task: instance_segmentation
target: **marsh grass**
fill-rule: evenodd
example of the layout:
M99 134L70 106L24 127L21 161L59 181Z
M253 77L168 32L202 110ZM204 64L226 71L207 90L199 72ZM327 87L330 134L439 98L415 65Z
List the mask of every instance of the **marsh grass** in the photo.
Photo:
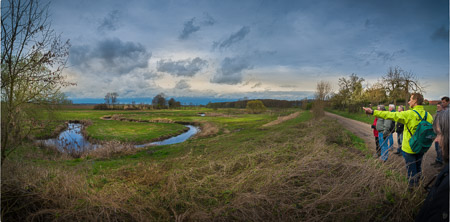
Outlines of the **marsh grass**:
M310 120L311 113L303 112L297 118L272 126L259 129L262 124L236 132L192 140L182 144L151 148L126 156L105 155L104 159L93 159L89 156L82 159L52 161L32 158L18 158L7 162L2 169L2 220L111 221L321 221L412 221L424 197L420 188L409 191L407 181L397 168L405 168L400 163L382 164L372 158L367 158L352 150L357 150L351 136L335 122L326 119ZM339 141L328 137L345 137Z
M99 147L95 149L85 150L79 157L85 158L104 159L108 159L114 157L133 154L139 151L140 149L134 147L134 145L129 143L125 143L115 140L111 140L113 141L109 141L101 143Z

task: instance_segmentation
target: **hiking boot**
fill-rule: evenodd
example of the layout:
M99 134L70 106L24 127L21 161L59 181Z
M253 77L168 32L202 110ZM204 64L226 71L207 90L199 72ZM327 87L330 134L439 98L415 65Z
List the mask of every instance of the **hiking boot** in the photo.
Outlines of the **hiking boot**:
M430 165L436 168L440 168L444 165L442 164L444 163L436 161L430 164Z

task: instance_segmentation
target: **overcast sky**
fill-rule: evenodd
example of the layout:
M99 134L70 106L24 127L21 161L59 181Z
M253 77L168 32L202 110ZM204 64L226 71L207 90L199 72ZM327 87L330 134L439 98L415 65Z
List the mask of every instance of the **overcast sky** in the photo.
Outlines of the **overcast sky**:
M398 66L417 75L426 89L425 98L437 99L449 93L449 27L448 0L407 0L403 1L381 0L366 1L356 0L324 0L320 1L306 0L237 0L233 1L169 0L129 0L125 1L87 0L54 0L50 6L53 28L72 43L68 65L64 72L70 81L77 82L76 86L63 89L72 98L103 98L107 92L118 92L121 98L150 97L162 92L171 97L183 97L248 98L300 99L313 94L317 82L321 80L329 81L336 92L338 79L354 73L366 79L366 83L372 84L385 75L389 67Z

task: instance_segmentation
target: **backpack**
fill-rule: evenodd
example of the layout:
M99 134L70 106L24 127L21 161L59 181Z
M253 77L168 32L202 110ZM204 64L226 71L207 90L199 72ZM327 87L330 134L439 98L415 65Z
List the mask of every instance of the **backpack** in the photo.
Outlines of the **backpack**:
M414 153L424 153L429 149L433 142L436 135L434 131L433 132L433 128L432 124L426 121L427 117L427 113L426 111L425 116L423 119L417 111L413 110L413 111L417 113L417 114L421 120L417 126L416 130L414 134L413 135L408 127L407 128L408 130L411 135L409 142L411 149Z
M393 133L395 129L395 121L391 121L391 124L389 130L392 134Z

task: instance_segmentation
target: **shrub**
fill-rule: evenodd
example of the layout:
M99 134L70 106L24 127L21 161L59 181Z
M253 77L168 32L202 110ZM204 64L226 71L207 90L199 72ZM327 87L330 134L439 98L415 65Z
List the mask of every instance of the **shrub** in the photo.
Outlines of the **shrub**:
M265 111L266 109L266 108L263 103L259 100L253 100L255 101L251 101L247 102L247 104L246 108L248 112L253 113L261 113Z
M322 101L318 100L313 103L312 110L315 118L319 118L324 116L324 101Z

